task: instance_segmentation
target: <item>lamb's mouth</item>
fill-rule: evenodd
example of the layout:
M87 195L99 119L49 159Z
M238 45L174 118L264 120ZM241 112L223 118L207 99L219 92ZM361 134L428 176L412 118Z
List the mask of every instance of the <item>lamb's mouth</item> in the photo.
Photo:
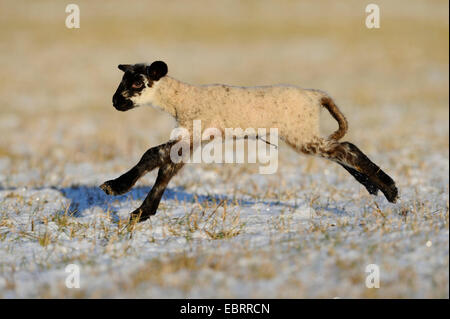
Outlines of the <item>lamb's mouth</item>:
M120 95L121 96L116 96L116 94L113 98L113 105L117 110L122 111L126 111L131 109L134 107L134 103L129 99L127 99Z

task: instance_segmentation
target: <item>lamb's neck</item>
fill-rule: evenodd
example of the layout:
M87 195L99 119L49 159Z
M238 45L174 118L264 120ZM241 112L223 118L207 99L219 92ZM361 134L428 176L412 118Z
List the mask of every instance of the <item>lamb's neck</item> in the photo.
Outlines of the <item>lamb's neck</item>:
M196 88L194 86L180 81L168 76L165 76L158 81L154 104L170 114L177 119L179 114L181 114L184 100L189 96L189 92Z

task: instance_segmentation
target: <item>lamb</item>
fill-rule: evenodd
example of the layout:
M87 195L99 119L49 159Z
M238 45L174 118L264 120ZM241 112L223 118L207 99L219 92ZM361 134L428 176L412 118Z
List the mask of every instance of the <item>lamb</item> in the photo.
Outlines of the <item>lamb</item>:
M238 87L219 84L199 86L191 85L177 80L167 75L168 69L166 63L157 60L151 64L120 65L117 67L125 73L113 98L113 106L120 111L124 111L147 104L160 108L174 117L178 125L192 132L193 121L200 119L206 127L214 127L223 132L225 128L278 128L280 138L299 153L317 156L336 162L347 171L374 196L380 189L389 202L396 202L398 195L396 183L365 155L360 149L350 142L338 142L346 134L348 127L347 120L331 98L323 91L283 85L252 87ZM154 185L139 208L131 213L130 220L141 222L155 214L163 194L172 177L183 167L183 163L171 161L170 150L179 140L171 140L166 143L147 150L137 164L126 173L115 179L107 181L100 186L107 195L119 195L128 192L141 176L158 167L158 174ZM322 107L326 108L338 123L339 128L328 137L321 137L319 133L319 115ZM190 149L194 148L190 140Z

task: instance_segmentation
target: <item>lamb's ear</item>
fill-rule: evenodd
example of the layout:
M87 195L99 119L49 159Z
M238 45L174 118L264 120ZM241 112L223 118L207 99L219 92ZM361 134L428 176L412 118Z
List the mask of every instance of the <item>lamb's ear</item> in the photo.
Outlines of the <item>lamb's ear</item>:
M117 66L119 67L118 68L124 72L125 72L132 69L132 65L128 64L121 64Z
M168 71L168 68L165 62L160 61L156 61L151 64L151 65L146 67L146 71L149 78L154 81L158 81L158 80L166 75Z

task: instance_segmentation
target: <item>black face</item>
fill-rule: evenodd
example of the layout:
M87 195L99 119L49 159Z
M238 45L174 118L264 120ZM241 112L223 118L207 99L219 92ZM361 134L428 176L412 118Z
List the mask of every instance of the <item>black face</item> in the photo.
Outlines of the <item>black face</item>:
M133 97L138 97L144 89L151 88L155 82L167 74L167 65L161 61L156 61L149 66L145 64L125 65L119 65L118 68L124 72L123 78L112 99L114 107L120 111L126 111L137 106L132 100Z

